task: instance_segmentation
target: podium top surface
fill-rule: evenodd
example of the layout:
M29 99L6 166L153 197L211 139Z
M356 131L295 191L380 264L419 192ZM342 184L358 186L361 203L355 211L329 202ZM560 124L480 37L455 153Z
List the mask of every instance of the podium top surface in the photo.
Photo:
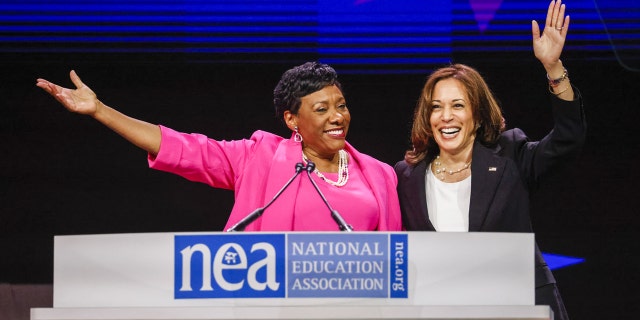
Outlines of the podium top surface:
M423 319L437 320L454 319L462 320L466 319L527 320L553 320L551 309L547 306L366 306L357 306L319 307L315 306L289 307L245 307L241 308L221 307L189 307L167 308L68 308L56 309L38 308L32 309L31 320L128 320L132 319L145 320L167 319L180 320L217 320L228 319L241 320L312 319L316 320L379 319Z

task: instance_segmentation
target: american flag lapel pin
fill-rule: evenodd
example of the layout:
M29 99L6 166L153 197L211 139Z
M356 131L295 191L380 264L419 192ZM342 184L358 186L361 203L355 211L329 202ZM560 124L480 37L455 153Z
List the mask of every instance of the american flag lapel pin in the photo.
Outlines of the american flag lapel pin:
M494 172L498 170L497 169L496 167L488 167L488 171L490 172Z

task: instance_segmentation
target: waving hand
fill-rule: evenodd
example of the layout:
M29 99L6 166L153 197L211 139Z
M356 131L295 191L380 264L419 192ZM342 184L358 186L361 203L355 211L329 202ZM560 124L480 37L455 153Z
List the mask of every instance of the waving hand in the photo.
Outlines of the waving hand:
M563 86L553 86L551 91L561 99L572 100L574 95L560 58L564 46L570 23L570 17L565 15L566 6L562 4L562 0L552 0L549 5L546 18L544 29L541 35L539 24L534 19L532 23L533 48L535 57L542 63L547 73L548 79L563 79Z

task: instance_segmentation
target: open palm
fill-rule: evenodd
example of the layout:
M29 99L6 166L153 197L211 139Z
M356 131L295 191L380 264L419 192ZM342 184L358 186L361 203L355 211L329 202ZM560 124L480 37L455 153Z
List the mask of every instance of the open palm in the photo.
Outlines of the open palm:
M43 79L37 79L37 86L43 89L50 94L64 106L67 110L77 113L91 115L95 114L99 102L95 93L81 81L75 71L70 71L70 77L77 89L73 89L65 88Z
M570 20L569 16L564 17L565 11L565 6L561 0L556 1L552 1L549 6L544 29L541 35L539 26L536 20L532 21L532 29L534 54L541 63L546 66L556 63L559 59L563 49L569 26Z

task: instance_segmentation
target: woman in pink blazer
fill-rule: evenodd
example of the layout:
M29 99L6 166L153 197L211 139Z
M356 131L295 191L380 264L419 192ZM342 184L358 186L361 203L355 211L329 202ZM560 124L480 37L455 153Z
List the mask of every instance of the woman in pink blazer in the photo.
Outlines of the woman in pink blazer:
M147 152L150 167L180 175L190 180L205 183L213 187L234 190L235 202L225 229L257 231L337 231L351 228L356 231L397 231L402 229L398 199L396 191L397 177L392 167L360 152L346 142L351 117L335 70L326 64L309 62L284 72L274 91L274 102L277 115L292 132L289 139L258 130L248 139L229 141L218 141L199 134L180 133L169 128L132 118L102 103L91 89L83 83L74 71L69 74L76 89L65 88L43 79L37 79L37 85L53 96L69 110L81 114L89 115ZM237 223L259 208L265 208L255 219L237 229Z

